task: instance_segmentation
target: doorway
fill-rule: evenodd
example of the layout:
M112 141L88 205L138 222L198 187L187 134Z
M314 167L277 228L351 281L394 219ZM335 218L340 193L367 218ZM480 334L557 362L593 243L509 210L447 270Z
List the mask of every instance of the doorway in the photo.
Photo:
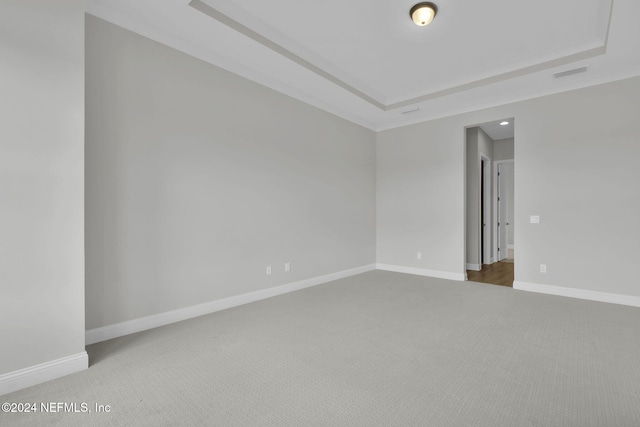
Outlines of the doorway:
M491 241L492 237L490 232L491 228L491 219L490 215L491 199L491 159L481 152L480 157L480 228L480 258L481 264L491 264Z
M497 245L494 255L499 262L508 262L513 263L515 259L515 252L513 222L514 214L514 159L500 160L494 162L495 176L494 174L495 190L497 197L495 202L496 218L496 234L495 238Z
M465 262L466 276L468 280L507 286L513 286L515 263L513 236L514 224L513 216L514 198L514 118L470 126L465 129L465 163L466 167L465 206Z

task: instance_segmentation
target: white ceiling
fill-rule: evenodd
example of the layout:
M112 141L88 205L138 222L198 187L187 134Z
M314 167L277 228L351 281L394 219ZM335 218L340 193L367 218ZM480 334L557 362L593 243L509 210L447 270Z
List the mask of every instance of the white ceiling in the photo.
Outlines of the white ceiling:
M635 17L640 15L640 0L539 0L535 2L508 0L437 0L438 14L430 26L416 27L409 18L409 10L416 0L326 0L319 2L303 0L87 0L87 12L372 129L379 130L615 80L640 74L640 28ZM585 66L588 71L557 79L552 74Z
M513 118L507 118L478 125L491 139L495 141L510 138L514 138L514 134L515 122ZM499 124L505 121L509 123L506 125L501 125Z

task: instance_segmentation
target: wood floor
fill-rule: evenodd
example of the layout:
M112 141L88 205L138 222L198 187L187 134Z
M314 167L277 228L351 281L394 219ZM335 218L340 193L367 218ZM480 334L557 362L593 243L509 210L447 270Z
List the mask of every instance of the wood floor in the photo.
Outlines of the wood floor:
M507 262L498 262L488 265L483 265L481 271L477 271L467 270L468 280L478 282L493 284L510 287L513 287L514 273L514 264Z

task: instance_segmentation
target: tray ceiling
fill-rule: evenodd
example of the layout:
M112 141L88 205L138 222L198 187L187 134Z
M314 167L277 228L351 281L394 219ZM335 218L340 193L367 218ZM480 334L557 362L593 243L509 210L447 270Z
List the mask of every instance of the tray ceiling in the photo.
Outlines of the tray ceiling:
M540 0L533 2L506 0L466 0L437 2L440 11L430 26L420 28L411 22L408 11L414 2L387 0L327 0L320 2L291 0L88 0L87 11L99 17L375 130L383 129L437 117L567 90L640 74L640 30L632 17L640 12L640 2L635 0ZM588 72L555 79L552 74L585 66Z

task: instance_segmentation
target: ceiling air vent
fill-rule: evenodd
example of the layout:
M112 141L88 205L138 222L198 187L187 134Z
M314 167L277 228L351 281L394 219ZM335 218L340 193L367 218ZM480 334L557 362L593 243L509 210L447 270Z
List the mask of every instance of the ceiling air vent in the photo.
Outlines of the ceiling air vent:
M402 111L401 114L408 114L420 111L420 107L417 108L405 111Z
M560 78L575 74L582 73L587 71L587 67L585 66L583 67L577 68L553 74L554 78Z

